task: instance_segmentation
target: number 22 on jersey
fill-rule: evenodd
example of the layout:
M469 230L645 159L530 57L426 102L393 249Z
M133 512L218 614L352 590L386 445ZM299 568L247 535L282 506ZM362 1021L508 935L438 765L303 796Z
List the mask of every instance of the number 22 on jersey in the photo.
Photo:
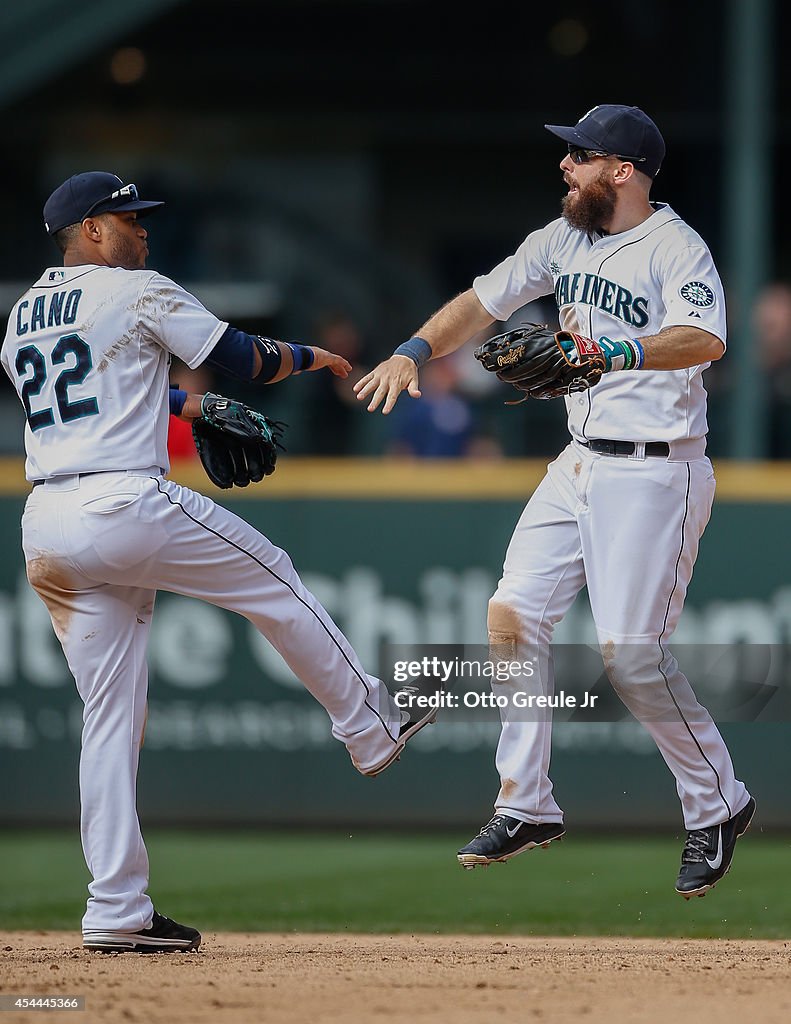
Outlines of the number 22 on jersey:
M60 420L64 425L87 416L99 414L98 400L94 397L69 401L68 389L84 382L93 365L90 346L75 333L61 336L52 350L50 359L52 367L48 368L46 358L39 348L31 344L18 349L15 361L15 368L20 378L32 371L22 385L21 396L30 429L34 431L53 425L55 421L54 409L50 406L33 410L31 400L40 395L51 373L56 373L56 368L70 361L69 357L74 356L74 364L65 366L57 375L53 387Z

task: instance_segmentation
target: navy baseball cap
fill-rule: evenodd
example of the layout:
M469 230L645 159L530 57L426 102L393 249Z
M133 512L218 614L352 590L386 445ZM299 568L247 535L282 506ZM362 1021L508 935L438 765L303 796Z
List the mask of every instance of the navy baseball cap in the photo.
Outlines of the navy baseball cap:
M165 204L159 201L143 201L139 199L137 188L134 184L126 184L115 174L99 171L92 171L75 174L53 191L43 207L45 229L51 236L64 227L81 222L90 216L108 212L148 211Z
M548 130L571 145L633 160L637 169L653 178L657 175L666 151L664 140L655 123L639 107L611 104L596 106L582 117L575 126L544 125Z

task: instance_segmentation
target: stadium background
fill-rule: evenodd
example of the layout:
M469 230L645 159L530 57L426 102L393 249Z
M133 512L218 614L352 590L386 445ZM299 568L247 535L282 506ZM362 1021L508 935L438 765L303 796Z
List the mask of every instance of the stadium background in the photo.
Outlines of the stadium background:
M57 254L41 228L40 207L53 187L77 169L110 169L168 205L151 223L151 266L187 285L217 313L241 327L309 343L328 320L341 315L355 326L358 366L374 365L442 302L515 248L526 232L555 216L562 191L556 144L542 125L572 121L597 102L634 101L657 119L669 146L654 198L668 201L710 242L728 293L732 344L725 362L711 371L711 437L720 489L682 623L684 641L786 645L791 622L787 529L791 492L788 399L759 360L752 313L763 286L790 278L787 212L780 198L789 149L789 81L777 52L791 16L783 5L715 2L577 3L558 12L496 0L468 17L453 3L392 0L105 3L30 1L0 13L0 91L6 243L0 251L0 305L4 310ZM245 398L289 423L289 451L268 483L228 501L287 551L370 665L384 642L482 643L486 608L513 522L565 434L562 406L545 402L505 408L503 391L483 390L468 351L451 386L475 426L467 455L435 460L408 448L409 429L356 409L308 376L259 392L213 376L206 383ZM243 623L207 606L162 594L151 649L151 714L141 768L140 805L144 826L176 825L424 830L455 829L448 852L486 819L496 788L492 724L427 730L396 769L374 784L358 778L329 736L326 721ZM66 825L74 838L79 705L45 613L25 584L17 537L26 488L21 467L22 409L8 384L0 395L0 523L7 539L0 580L0 822L7 826ZM559 724L552 767L557 789L575 827L638 832L681 829L672 778L635 723ZM760 826L781 836L791 823L787 794L791 726L770 716L760 723L723 723L739 770L759 798ZM566 625L565 641L587 642L586 608L581 598ZM208 491L193 461L175 461L173 476ZM551 319L553 310L539 303L524 315Z

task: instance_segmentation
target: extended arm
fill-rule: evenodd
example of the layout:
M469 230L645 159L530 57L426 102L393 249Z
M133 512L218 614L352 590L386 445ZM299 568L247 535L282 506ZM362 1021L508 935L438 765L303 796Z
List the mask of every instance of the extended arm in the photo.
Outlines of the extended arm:
M252 335L229 326L220 338L206 359L207 364L225 373L246 381L258 380L262 384L274 383L284 379L294 373L327 368L335 375L344 378L351 372L351 365L346 359L318 347L280 341L262 336Z

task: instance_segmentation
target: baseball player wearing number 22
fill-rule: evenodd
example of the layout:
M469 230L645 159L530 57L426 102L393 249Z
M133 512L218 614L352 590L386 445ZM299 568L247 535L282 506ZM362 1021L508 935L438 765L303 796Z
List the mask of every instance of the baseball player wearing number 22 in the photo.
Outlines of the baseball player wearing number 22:
M298 371L326 369L343 378L352 370L346 359L321 349L249 335L218 319L178 284L146 268L147 232L139 219L163 204L139 199L136 188L106 171L76 174L53 191L44 208L45 227L63 253L63 266L48 268L13 307L2 348L2 363L25 407L26 476L33 484L21 521L28 580L45 603L85 707L79 772L82 846L92 879L83 924L84 947L104 951L181 951L199 948L201 934L156 912L148 894L149 864L136 812L136 779L147 701L146 649L157 589L202 599L245 616L269 641L328 713L334 736L345 744L358 771L374 777L397 759L407 741L435 716L401 711L380 680L366 673L354 650L323 607L304 586L287 555L246 522L207 497L168 480L167 431L170 411L199 420L206 467L224 486L258 480L273 468L243 437L264 427L255 411L217 396L190 396L169 387L168 368L173 354L193 368L204 362L240 379L271 383ZM231 438L224 458L222 436Z
M562 331L548 348L532 329L486 342L476 353L486 368L537 398L565 394L571 439L530 499L508 545L501 581L489 604L488 627L492 654L520 659L519 652L539 651L537 683L547 695L553 688L552 629L585 584L608 677L623 702L650 732L676 781L687 832L676 888L682 896L703 895L729 870L736 841L750 823L756 803L735 775L729 752L710 714L702 707L666 645L679 619L715 491L714 473L705 452L707 427L703 370L725 351L726 323L723 289L706 243L667 205L650 201L650 190L665 154L665 143L655 123L639 107L600 105L586 113L575 126L545 126L569 147L559 166L568 189L559 219L528 235L517 251L436 312L416 334L354 386L359 398L388 414L402 389L419 399L418 369L427 359L442 357L532 300L554 292ZM464 868L499 862L564 835L563 817L549 778L551 719L530 722L505 712L496 757L501 783L493 817L457 855ZM556 366L565 385L546 379L547 368Z

